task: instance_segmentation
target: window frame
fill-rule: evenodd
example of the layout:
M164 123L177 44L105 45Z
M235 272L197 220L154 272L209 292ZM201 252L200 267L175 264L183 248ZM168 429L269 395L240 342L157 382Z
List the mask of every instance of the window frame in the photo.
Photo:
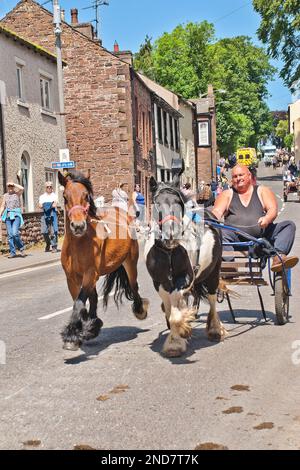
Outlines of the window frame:
M57 178L57 172L54 170L48 167L45 167L44 172L45 170L45 182L50 181L51 181L53 185L53 189L55 193L56 192Z
M51 89L51 85L52 79L48 76L46 76L42 74L40 74L40 84L41 102L41 106L43 110L50 112L52 111L52 106ZM47 107L47 104L45 98L45 84L48 83L48 101L49 107Z
M164 109L163 112L163 121L164 137L163 141L164 145L168 147L169 146L168 137L168 127L167 123L168 119L168 114Z
M179 131L178 120L174 118L174 124L175 136L174 134L175 140L175 151L179 153L180 149L179 136Z
M157 123L158 135L158 139L161 144L163 143L162 123L162 119L161 112L162 111L161 107L157 105Z
M198 133L198 147L210 147L211 145L211 136L210 125L211 127L210 121L211 120L208 119L204 120L198 121L198 127L197 125ZM206 125L206 138L204 142L201 138L200 126L203 126L201 125Z

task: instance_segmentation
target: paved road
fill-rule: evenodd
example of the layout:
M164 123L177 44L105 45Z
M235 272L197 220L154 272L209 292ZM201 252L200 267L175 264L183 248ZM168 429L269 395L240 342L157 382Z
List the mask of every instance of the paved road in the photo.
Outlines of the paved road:
M205 333L205 318L206 306L201 306L201 318L196 322L186 355L182 358L169 360L160 354L166 333L165 322L142 260L140 266L140 282L142 294L151 299L150 315L143 323L136 320L131 313L129 304L125 304L119 311L111 304L107 312L99 313L105 324L100 336L75 353L64 351L59 334L69 315L71 303L63 273L59 265L35 268L29 271L0 275L1 328L0 339L6 343L6 365L0 365L0 448L19 449L31 447L26 444L30 440L40 441L39 449L71 449L76 445L87 445L99 449L193 449L199 444L209 442L226 446L230 449L300 449L300 412L300 366L292 363L292 353L300 360L292 346L295 341L300 341L299 321L299 266L293 272L293 296L291 300L292 322L282 327L274 325L274 301L268 288L264 288L264 296L271 321L267 324L260 320L259 304L255 289L240 289L242 297L233 304L240 308L238 325L232 324L225 304L219 305L221 317L231 335L221 344L208 343ZM291 218L300 224L299 204L292 200L285 205L281 218ZM279 196L282 182L271 179L272 169L261 173ZM300 255L300 230L295 245L294 253Z

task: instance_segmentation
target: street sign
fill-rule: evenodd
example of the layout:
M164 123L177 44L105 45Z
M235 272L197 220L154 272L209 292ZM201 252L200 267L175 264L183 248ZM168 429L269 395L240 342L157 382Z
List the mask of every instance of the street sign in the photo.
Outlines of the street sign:
M67 161L63 162L52 162L51 164L51 168L54 169L62 169L66 168L70 169L71 168L75 168L76 164L74 161Z

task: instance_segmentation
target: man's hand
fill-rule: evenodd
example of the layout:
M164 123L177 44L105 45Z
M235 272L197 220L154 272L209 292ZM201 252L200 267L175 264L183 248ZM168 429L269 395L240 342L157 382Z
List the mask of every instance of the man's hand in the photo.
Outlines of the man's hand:
M265 216L261 217L258 221L258 224L262 227L260 228L266 229L270 223L270 222L267 216Z

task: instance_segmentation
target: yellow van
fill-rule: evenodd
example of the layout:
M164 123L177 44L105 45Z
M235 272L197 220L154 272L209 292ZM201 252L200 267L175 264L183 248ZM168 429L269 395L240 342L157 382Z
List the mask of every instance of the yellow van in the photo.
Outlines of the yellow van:
M236 154L237 158L235 163L247 166L253 165L257 166L258 165L258 161L255 148L238 148Z

